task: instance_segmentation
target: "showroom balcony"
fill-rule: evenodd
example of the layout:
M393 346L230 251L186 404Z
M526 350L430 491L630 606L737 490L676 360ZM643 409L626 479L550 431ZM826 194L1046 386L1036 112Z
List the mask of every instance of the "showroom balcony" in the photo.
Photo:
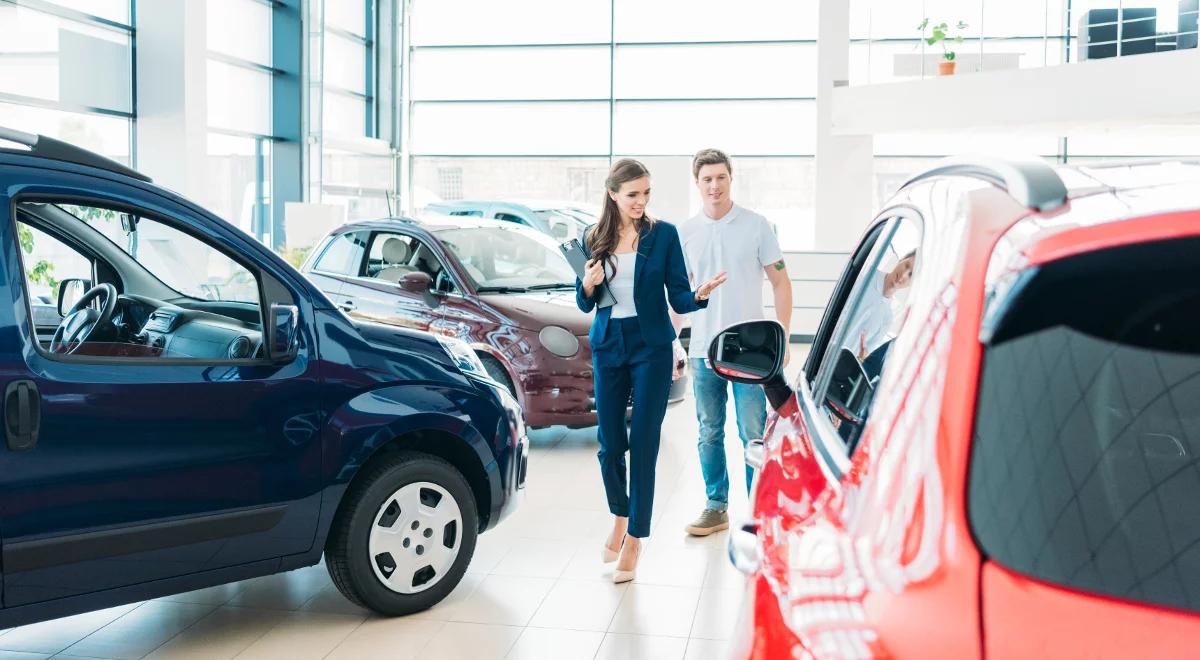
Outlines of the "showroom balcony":
M1199 66L1197 0L1088 0L1073 3L1062 0L982 1L974 3L855 0L851 3L849 78L834 84L832 127L834 135L880 135L923 132L968 131L996 136L1018 127L1026 137L1033 133L1056 137L1079 129L1101 130L1191 124L1200 109L1200 89L1180 82L1194 79ZM897 34L897 26L912 26L909 34Z

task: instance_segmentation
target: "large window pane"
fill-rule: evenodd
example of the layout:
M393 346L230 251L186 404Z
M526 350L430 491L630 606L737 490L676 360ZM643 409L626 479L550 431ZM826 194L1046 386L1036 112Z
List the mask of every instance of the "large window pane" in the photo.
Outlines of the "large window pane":
M413 99L589 99L609 98L610 49L606 47L445 49L416 50L413 55L411 75Z
M325 33L324 70L325 82L343 89L365 94L367 90L366 62L367 50L362 44L332 33Z
M1082 131L1069 135L1067 142L1067 152L1072 158L1085 156L1094 157L1177 156L1200 156L1200 130L1189 126L1160 126L1117 129L1105 132L1097 131Z
M327 0L324 2L325 24L362 36L366 36L366 7L369 0Z
M583 203L590 207L599 205L605 193L604 183L609 165L607 158L414 158L412 178L412 198L405 207L418 210L433 202L466 199L504 199L508 200L531 199L559 200Z
M417 154L493 155L497 154L562 155L600 155L608 153L608 102L600 103L508 103L460 104L422 103L414 106L413 120L419 129L414 131L412 149Z
M608 43L610 39L610 0L514 0L503 2L492 0L423 0L413 3L412 35L413 45L471 44L572 43Z
M367 102L360 98L349 95L332 92L325 92L323 99L323 123L324 131L330 134L360 137L366 135Z
M269 73L234 66L210 59L207 64L208 123L210 127L243 131L266 135L270 133L270 113L271 77Z
M717 101L713 102L622 102L617 104L614 120L614 149L619 153L637 153L663 155L689 155L705 147L719 148L727 152L757 155L774 155L813 154L815 147L815 101Z
M1059 139L1052 135L1023 135L1018 131L1010 134L991 133L987 134L973 134L968 132L887 134L875 136L874 144L875 154L881 156L943 156L965 153L971 153L1018 157L1031 155L1044 156L1055 156L1059 150Z
M264 139L239 137L210 133L207 138L207 162L208 166L207 187L203 201L204 206L249 234L261 238L269 231L269 180L271 149L271 141Z
M0 103L0 126L56 138L95 152L127 165L130 163L130 121L123 118L51 110L27 106Z
M740 0L734 3L727 0L657 0L653 2L638 0L615 0L615 28L617 42L673 41L817 39L817 0Z
M127 33L92 26L63 19L31 9L0 3L0 92L42 99L76 106L130 112L132 108L132 67L130 39Z
M390 154L368 154L337 150L327 146L323 152L322 178L325 185L351 189L385 191L393 189L395 181L393 167L395 160Z
M252 0L206 0L207 22L207 48L211 50L265 65L271 65L272 32L271 9L268 5Z
M46 0L60 6L127 25L131 22L129 12L130 0Z
M983 30L986 37L1042 36L1044 34L1052 36L1065 36L1066 29L1067 0L1006 0L1002 2L988 2L984 7L984 17Z
M621 46L616 51L615 94L617 98L681 98L816 96L816 45L786 44L754 45L732 44L725 45L661 46Z

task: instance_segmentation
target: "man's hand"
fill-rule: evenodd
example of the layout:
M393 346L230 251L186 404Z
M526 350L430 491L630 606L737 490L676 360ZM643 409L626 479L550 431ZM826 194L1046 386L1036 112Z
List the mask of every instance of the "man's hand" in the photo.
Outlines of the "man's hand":
M602 262L598 259L592 259L587 262L585 274L582 283L586 296L591 297L594 293L595 287L602 283L604 279L604 271Z

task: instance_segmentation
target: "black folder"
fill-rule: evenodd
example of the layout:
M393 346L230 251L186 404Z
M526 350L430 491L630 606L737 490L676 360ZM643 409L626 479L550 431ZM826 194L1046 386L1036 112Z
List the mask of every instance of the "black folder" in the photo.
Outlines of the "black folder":
M572 239L559 245L559 248L575 272L577 277L582 281L586 272L586 266L589 256L577 239ZM610 291L606 281L598 286L593 296L598 307L608 307L616 304L616 300Z

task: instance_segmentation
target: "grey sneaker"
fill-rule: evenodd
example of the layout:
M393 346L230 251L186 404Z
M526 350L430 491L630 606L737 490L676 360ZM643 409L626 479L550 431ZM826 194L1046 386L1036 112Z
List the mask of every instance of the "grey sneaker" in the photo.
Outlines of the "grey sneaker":
M719 531L727 529L729 525L727 512L710 509L705 509L699 517L685 528L687 533L694 536L706 536Z

